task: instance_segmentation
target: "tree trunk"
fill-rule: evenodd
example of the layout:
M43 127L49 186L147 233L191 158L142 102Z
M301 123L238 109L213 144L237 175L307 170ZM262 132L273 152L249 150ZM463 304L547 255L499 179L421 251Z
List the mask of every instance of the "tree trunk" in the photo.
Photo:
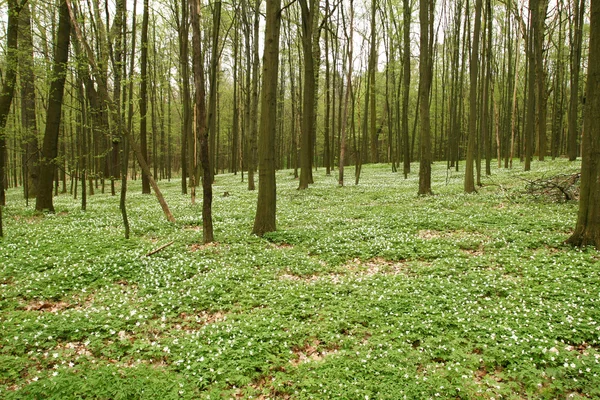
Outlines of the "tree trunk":
M265 34L261 98L261 111L259 137L259 183L257 207L253 230L253 234L261 236L276 229L276 189L275 166L275 139L277 127L277 91L279 56L279 38L281 18L281 0L266 0L266 25Z
M354 9L352 0L350 0L350 22L349 33L345 31L348 49L347 52L347 85L345 93L344 105L341 123L340 153L339 160L339 171L338 182L339 186L344 186L344 169L346 157L347 143L347 135L349 99L352 91L352 75L353 53L353 43L354 21Z
M123 127L123 134L127 136L129 131L120 120L121 116L117 107L117 103L111 99L108 90L107 82L103 77L90 47L85 39L77 21L75 13L69 0L65 0L70 21L73 25L78 43L82 45L87 56L89 64L93 72L94 77L97 83L100 97L106 101L109 110L113 119L117 121L118 126ZM134 143L132 148L137 159L143 174L146 174L164 213L169 222L176 222L169 209L160 189L153 178L151 172L140 151Z
M578 149L577 142L579 134L579 101L580 103L579 89L582 49L585 0L573 0L573 13L574 20L573 27L574 31L572 35L573 40L571 48L571 73L570 98L568 120L568 156L570 161L576 160Z
M409 98L411 78L411 66L410 57L411 53L410 38L411 12L412 13L410 0L403 0L403 42L404 46L403 63L403 79L402 102L402 124L403 146L403 171L405 180L410 172L410 164L411 160L410 156L409 137L409 125L408 118Z
M377 51L377 47L376 22L375 22L377 6L377 0L371 0L371 25L370 48L368 71L369 75L369 92L365 95L370 97L370 108L369 112L370 116L370 162L375 163L379 163L378 142L378 134L376 126L376 77Z
M477 96L479 65L479 46L481 26L481 22L482 0L476 0L475 9L475 16L473 38L470 61L470 83L469 106L469 127L466 160L465 172L464 189L466 193L471 193L475 191L473 171L473 164L475 155L477 139Z
M431 166L432 162L429 102L432 73L431 51L430 44L430 26L433 22L433 12L430 11L430 6L433 10L433 2L425 0L420 0L419 19L420 17L420 46L419 69L421 79L419 91L420 133L420 159L419 186L418 195L425 195L432 194L431 189Z
M147 164L149 164L147 138L147 108L148 102L147 85L148 79L147 75L148 57L148 37L149 15L149 0L143 0L143 13L141 37L141 50L140 73L140 97L139 101L140 117L140 146L142 156ZM142 194L151 194L149 180L145 173L142 176Z
M254 14L254 36L252 57L252 82L251 89L250 120L248 159L248 190L255 190L255 182L254 175L256 170L257 156L258 124L258 84L259 76L258 72L259 66L259 49L258 45L259 31L259 17L261 0L256 0Z
M181 18L176 18L178 37L180 61L179 66L181 79L182 105L181 143L181 186L182 194L187 194L187 178L194 176L195 170L189 170L188 166L195 163L189 161L189 153L191 153L189 149L194 144L189 140L192 136L192 119L191 98L189 80L189 33L188 0L181 0ZM191 190L194 191L195 184L190 183ZM179 6L175 5L173 9L177 12ZM135 24L133 29L135 30Z
M18 40L19 52L19 69L21 88L21 124L24 132L23 143L24 163L23 161L24 173L25 198L35 198L37 195L37 189L39 173L39 164L38 136L36 114L36 99L34 83L35 77L33 68L34 64L33 49L33 40L31 30L31 21L30 4L25 4L20 12Z
M6 38L6 70L4 80L0 94L0 237L3 237L2 218L2 208L5 204L5 181L6 149L6 141L5 128L13 97L16 81L17 51L19 15L20 10L16 0L9 0L8 5L8 16ZM52 195L50 186L50 196Z
M538 5L541 0L529 0L529 5L531 16L531 21L528 35L526 40L528 73L527 82L527 104L526 127L524 140L525 160L524 170L528 172L531 168L531 161L533 154L534 135L536 124L535 125L536 113L536 60L535 51L536 41L534 37L539 17L539 7Z
M47 210L54 213L52 190L53 180L56 168L55 160L57 156L64 89L66 77L66 65L68 61L71 26L69 16L69 11L66 0L62 0L59 7L59 22L56 43L56 49L51 82L48 100L47 114L45 131L40 163L40 174L38 195L36 201L36 210L40 211Z
M200 143L200 159L202 164L203 174L203 206L202 210L203 224L203 243L209 243L214 241L212 219L212 170L210 164L210 158L208 138L208 132L206 124L206 93L204 77L204 69L201 44L200 23L200 13L201 7L200 0L192 0L190 3L190 15L192 22L192 30L194 61L194 79L196 92L195 97L196 119L196 135L199 139Z
M300 180L298 189L306 189L313 180L312 175L312 161L313 131L315 124L315 98L316 94L315 69L315 61L313 55L313 39L314 19L317 12L318 3L314 0L310 0L310 9L307 0L300 0L302 16L302 45L304 64L303 116L301 124L301 165Z
M572 236L568 239L568 243L578 246L592 245L600 250L600 207L597 206L600 202L600 1L591 2L591 8L589 54L584 125L582 164L579 209L576 228Z
M548 96L546 78L546 74L544 63L544 53L543 49L545 29L545 22L548 4L548 0L538 0L537 23L534 27L535 55L536 62L535 65L536 89L537 95L536 99L537 115L536 121L537 131L537 148L539 161L543 161L547 151L547 130L546 126L547 114L547 98Z

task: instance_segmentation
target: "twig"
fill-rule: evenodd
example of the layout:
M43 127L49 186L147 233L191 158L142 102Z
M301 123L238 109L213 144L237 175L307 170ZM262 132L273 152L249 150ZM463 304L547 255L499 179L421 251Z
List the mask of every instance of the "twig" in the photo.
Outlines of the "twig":
M173 244L175 242L173 241L172 241L168 243L164 245L163 245L158 248L154 250L153 250L145 255L145 257L148 257L157 253L169 246Z

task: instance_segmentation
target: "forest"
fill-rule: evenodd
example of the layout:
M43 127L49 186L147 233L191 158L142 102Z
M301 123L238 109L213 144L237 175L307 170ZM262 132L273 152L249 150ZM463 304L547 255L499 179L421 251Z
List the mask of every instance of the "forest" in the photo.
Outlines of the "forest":
M0 398L264 398L594 398L600 396L600 315L598 307L600 273L600 4L578 0L320 0L211 1L197 0L5 0L0 7Z

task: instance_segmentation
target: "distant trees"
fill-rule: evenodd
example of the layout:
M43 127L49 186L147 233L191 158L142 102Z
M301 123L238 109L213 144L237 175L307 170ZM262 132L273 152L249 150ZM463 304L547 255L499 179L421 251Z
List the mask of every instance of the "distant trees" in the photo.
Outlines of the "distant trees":
M277 62L277 91L263 108L264 85L259 42L265 33L265 1L209 2L205 0L168 1L166 10L159 12L157 0L145 0L128 11L121 0L111 7L99 1L73 2L72 26L76 21L85 44L73 35L64 36L65 24L49 4L33 0L12 0L4 5L14 11L26 4L19 16L2 22L7 40L16 40L14 47L4 46L0 110L5 128L0 136L0 176L3 188L21 186L27 199L35 197L37 210L53 210L52 199L59 191L79 195L84 209L90 196L104 191L107 178L113 195L121 177L121 198L125 196L127 179L142 179L144 193L159 186L156 180L181 176L181 191L196 201L196 186L203 184L202 208L208 207L206 180L221 172L240 173L252 191L261 161L259 131L265 113L278 121L268 141L274 168L291 168L301 190L309 187L320 167L329 175L337 165L339 185L345 185L344 167L355 164L355 184L359 183L361 165L370 161L402 165L405 178L411 173L411 161L419 161L419 194L432 193L431 164L443 160L456 171L465 159L465 191L472 192L481 181L483 159L486 174L492 173L491 158L498 157L498 168L511 168L515 159L522 160L524 169L532 168L533 156L576 159L582 143L583 84L591 67L580 60L588 49L590 3L583 0L550 3L546 0L462 0L450 3L373 0L365 3L305 0L284 4L284 50ZM197 21L191 21L192 2L203 10ZM11 106L10 87L14 88L19 107ZM200 50L190 51L196 34ZM65 95L59 98L58 86L63 84Z

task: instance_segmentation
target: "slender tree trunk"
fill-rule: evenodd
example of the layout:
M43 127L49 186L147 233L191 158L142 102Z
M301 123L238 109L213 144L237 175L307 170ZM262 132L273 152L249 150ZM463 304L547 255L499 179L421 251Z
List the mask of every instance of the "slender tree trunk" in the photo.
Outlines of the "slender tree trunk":
M345 29L345 33L347 40L347 44L348 48L347 53L347 85L345 93L343 114L341 122L340 154L339 159L339 166L338 170L339 174L338 181L339 186L344 186L344 169L346 157L347 143L347 139L348 113L350 93L352 92L352 75L353 51L354 14L353 1L350 0L350 19L349 34Z
M210 164L210 159L208 137L208 132L206 124L206 93L204 77L204 71L201 42L200 25L200 15L201 5L199 0L191 0L190 5L190 15L192 23L192 30L194 61L194 79L196 92L195 97L196 119L196 134L200 142L200 159L202 164L203 174L203 207L202 211L203 223L203 243L209 243L214 241L212 219L212 170ZM220 4L218 8L220 14Z
M528 77L527 90L527 104L526 127L524 140L525 160L524 170L528 172L531 168L531 159L533 155L534 134L536 125L535 123L536 107L536 66L535 47L536 43L535 36L535 28L538 23L539 15L538 13L539 9L538 5L541 0L529 0L529 5L531 16L531 21L526 42L527 52Z
M574 31L572 35L573 40L571 48L571 73L570 98L568 120L568 156L570 161L576 160L578 148L577 143L579 133L579 107L580 97L579 93L581 61L582 53L583 31L585 0L574 0L573 5Z
M376 126L376 76L377 50L376 18L377 0L371 0L371 25L370 48L368 71L369 75L369 91L366 96L370 97L370 162L375 163L379 163L378 142L378 134ZM367 116L365 113L365 119Z
M240 125L239 121L240 111L239 107L238 90L239 84L238 80L239 50L240 45L239 34L239 12L238 5L234 2L235 13L234 18L235 18L234 22L233 53L233 60L234 64L233 69L233 116L231 136L231 153L230 170L235 176L237 173L239 129Z
M420 45L419 70L421 79L419 93L420 129L420 159L419 186L418 195L426 195L431 194L431 166L432 162L430 116L429 109L430 105L429 101L431 84L432 72L431 50L430 43L430 26L433 22L433 12L429 11L434 9L433 1L419 0L420 7L419 11L420 23Z
M149 15L149 0L143 0L143 13L141 37L141 50L140 73L140 97L139 101L140 119L140 145L142 157L144 158L145 162L149 164L147 137L147 109L148 101L147 86L148 78L147 74L148 60L148 37ZM142 176L142 194L151 194L149 179L144 173Z
M481 26L481 22L482 0L476 0L475 9L475 15L473 39L470 61L470 84L469 107L469 127L466 160L465 172L464 189L466 193L471 193L475 191L473 171L473 164L476 150L477 136L477 96L479 65L479 46Z
M37 189L39 173L39 164L38 136L36 112L36 97L34 84L35 78L33 67L34 63L33 46L33 41L31 29L31 21L30 4L25 4L20 12L18 40L19 50L19 68L21 92L21 124L24 132L23 143L24 160L23 164L24 170L24 185L26 198L35 198L37 195Z
M252 68L251 107L249 140L248 157L248 190L255 190L255 183L254 174L256 170L257 154L258 120L258 105L259 101L258 94L258 82L259 78L258 74L259 64L259 49L258 45L259 31L259 17L261 0L256 0L254 14L254 35L252 61Z
M537 23L534 27L535 55L535 66L536 88L537 95L536 100L537 114L536 122L537 130L537 148L539 161L544 161L547 150L547 101L548 93L546 79L547 73L544 64L544 49L543 49L545 30L545 22L548 4L548 0L538 0Z
M304 65L303 116L301 122L302 127L301 150L301 167L300 180L298 189L306 189L312 181L312 163L313 129L315 125L315 99L316 93L315 70L313 53L314 19L317 12L318 3L314 0L310 0L310 9L307 0L300 0L300 4L302 13L302 45Z
M16 82L16 77L17 55L19 14L20 10L16 0L9 0L8 5L8 16L6 38L6 70L0 94L0 237L3 237L2 208L5 204L5 184L6 148L6 138L5 129L14 93ZM50 189L50 200L51 198L51 187Z
M324 39L325 43L325 89L326 93L325 98L325 110L324 133L324 150L323 154L324 156L323 160L326 170L326 175L331 175L330 166L330 135L331 99L331 72L329 56L329 29L325 29ZM329 15L329 0L326 0L325 12Z
M403 146L403 169L405 180L410 172L410 164L411 160L410 153L408 112L409 106L409 100L411 77L411 66L410 57L411 53L410 38L411 12L412 13L410 0L403 0L403 42L404 46L403 63L403 87L402 94L403 98L402 103L402 124Z
M189 161L190 148L194 145L189 141L192 136L192 120L191 99L189 79L189 33L188 0L181 0L181 19L176 19L178 23L178 33L180 60L180 66L179 64L181 78L182 106L181 143L181 186L182 194L187 194L187 189L188 185L187 178L195 176L195 171L187 168L194 163ZM190 183L191 191L195 191L195 184ZM176 4L175 10L178 9Z
M69 0L65 0L70 21L73 25L78 44L82 45L88 58L88 62L93 72L94 77L98 85L98 89L101 98L105 100L113 119L119 120L121 116L116 104L110 97L107 84L95 59L94 55L79 26L75 14L74 10ZM143 173L147 175L151 186L155 194L168 221L176 222L158 186L152 176L152 174L139 149L133 144L133 150ZM121 124L124 135L128 135L129 130L124 128L124 124Z
M121 97L121 92L122 78L127 77L126 70L125 54L126 44L126 34L127 30L126 17L127 13L125 0L118 0L117 7L115 25L114 24L116 37L115 54L114 58L115 62L113 66L115 71L115 84L114 97L119 114L118 117L117 130L120 140L120 165L121 169L120 173L121 183L119 207L123 221L125 238L129 240L130 234L130 226L128 218L126 203L127 185L128 159L130 150L128 137L124 133L123 121L124 109ZM126 99L126 93L123 93L123 100Z

